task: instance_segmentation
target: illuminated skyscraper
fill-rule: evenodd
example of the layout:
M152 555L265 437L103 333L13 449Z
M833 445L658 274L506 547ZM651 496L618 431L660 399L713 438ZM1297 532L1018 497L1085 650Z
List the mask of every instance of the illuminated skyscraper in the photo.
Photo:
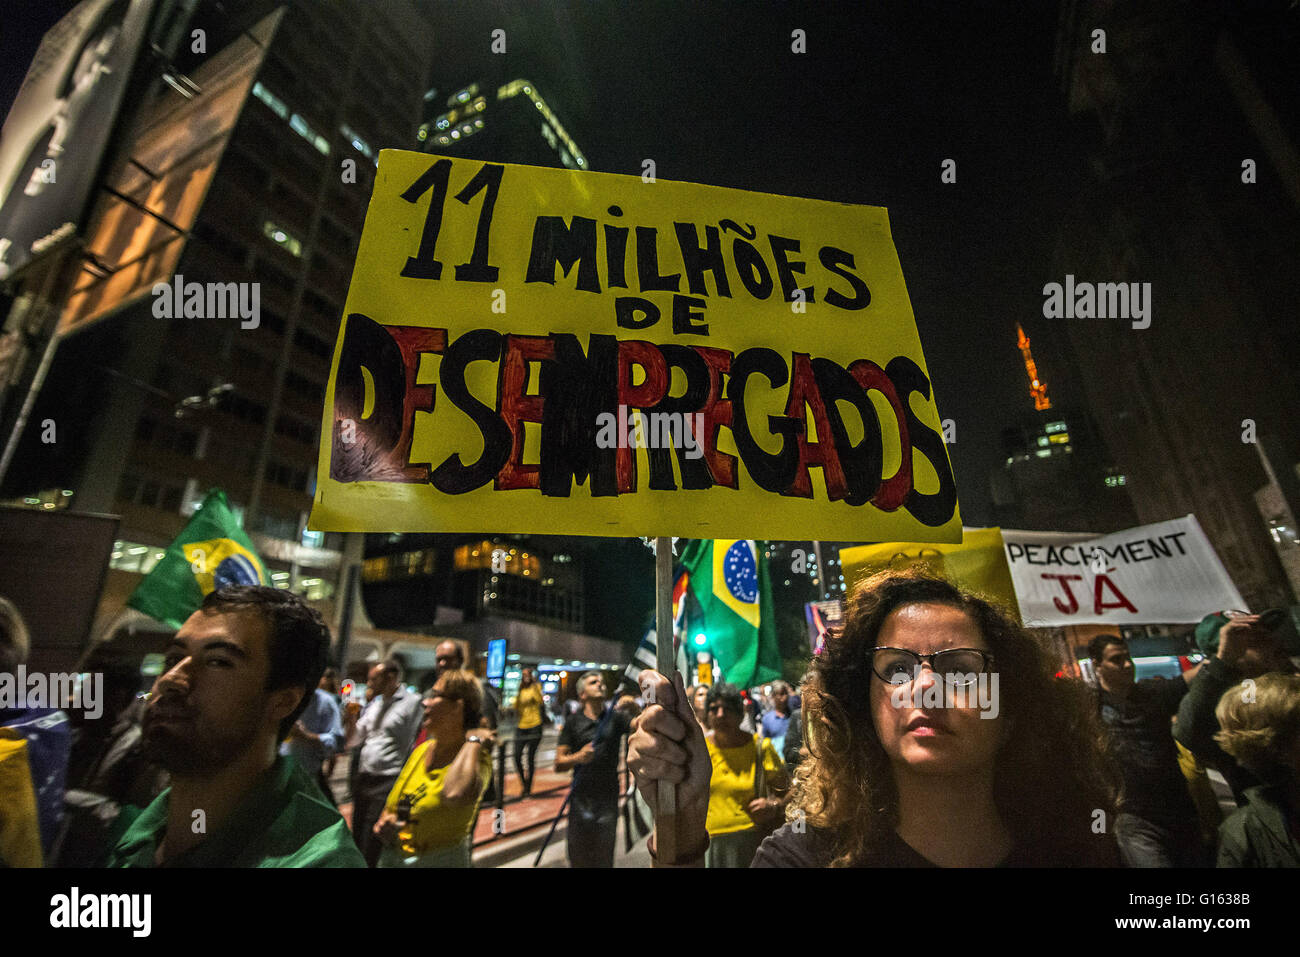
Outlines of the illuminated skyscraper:
M580 170L588 169L587 159L532 81L524 79L514 79L493 89L486 84L474 83L451 94L445 102L447 110L424 123L416 134L421 148L429 152L491 161L543 166L558 166Z
M1052 404L1047 395L1047 388L1046 383L1041 381L1030 348L1030 340L1025 334L1021 325L1017 324L1018 345L1023 357L1027 374L1029 378L1031 387L1030 391L1035 403L1035 409L1040 411L1052 409Z
M1086 412L1053 407L1030 350L1030 341L1020 324L1016 324L1017 345L1023 357L1034 404L1034 416L1001 431L1005 464L991 473L990 482L996 523L1003 527L1037 530L1107 532L1138 524L1127 493L1127 477L1110 463L1098 432Z

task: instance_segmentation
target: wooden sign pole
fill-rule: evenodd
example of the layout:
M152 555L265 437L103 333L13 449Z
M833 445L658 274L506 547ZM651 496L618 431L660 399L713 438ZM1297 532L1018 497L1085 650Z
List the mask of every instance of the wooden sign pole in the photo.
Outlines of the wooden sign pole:
M656 574L656 669L672 683L676 668L673 635L672 604L672 539L668 537L655 537ZM676 785L661 780L657 786L657 811L655 821L656 856L662 863L675 863L677 858L677 826Z

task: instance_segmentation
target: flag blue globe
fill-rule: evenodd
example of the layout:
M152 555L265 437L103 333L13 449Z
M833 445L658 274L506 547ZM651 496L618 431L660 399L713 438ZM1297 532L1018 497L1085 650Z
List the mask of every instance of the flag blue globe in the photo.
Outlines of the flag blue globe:
M213 578L214 590L239 585L259 585L260 581L257 570L251 561L244 556L236 554L223 558L214 573Z
M737 540L730 546L724 556L723 562L724 582L728 590L738 601L748 604L756 603L758 596L758 571L753 548L748 540Z

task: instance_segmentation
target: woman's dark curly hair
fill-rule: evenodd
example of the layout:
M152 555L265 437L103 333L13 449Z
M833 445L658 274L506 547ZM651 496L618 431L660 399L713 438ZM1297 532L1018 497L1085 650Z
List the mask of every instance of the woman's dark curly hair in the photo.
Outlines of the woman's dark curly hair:
M877 737L870 704L870 652L889 613L912 604L937 604L958 608L970 616L989 645L998 670L1001 713L1013 723L996 759L993 799L1018 851L1042 866L1098 866L1116 863L1113 840L1109 834L1116 791L1114 769L1106 757L1094 704L1081 682L1056 679L1046 653L1015 619L986 600L958 588L923 566L873 575L853 590L842 632L829 638L801 687L809 759L796 772L790 816L802 813L810 825L831 829L837 846L831 866L849 866L868 861L870 849L899 821L898 797L889 758ZM1104 833L1094 833L1098 809L1104 813Z

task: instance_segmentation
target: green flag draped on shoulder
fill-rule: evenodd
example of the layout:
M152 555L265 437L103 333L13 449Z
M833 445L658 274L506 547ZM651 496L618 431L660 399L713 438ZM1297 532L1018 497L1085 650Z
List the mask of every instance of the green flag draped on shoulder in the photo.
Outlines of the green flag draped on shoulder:
M233 585L266 585L270 581L264 566L221 489L214 489L209 492L191 520L168 548L164 556L133 592L125 604L177 629L198 608L206 595L214 590Z
M754 540L697 540L690 543L680 562L689 575L689 585L701 607L707 644L728 682L744 688L782 677L768 567Z

